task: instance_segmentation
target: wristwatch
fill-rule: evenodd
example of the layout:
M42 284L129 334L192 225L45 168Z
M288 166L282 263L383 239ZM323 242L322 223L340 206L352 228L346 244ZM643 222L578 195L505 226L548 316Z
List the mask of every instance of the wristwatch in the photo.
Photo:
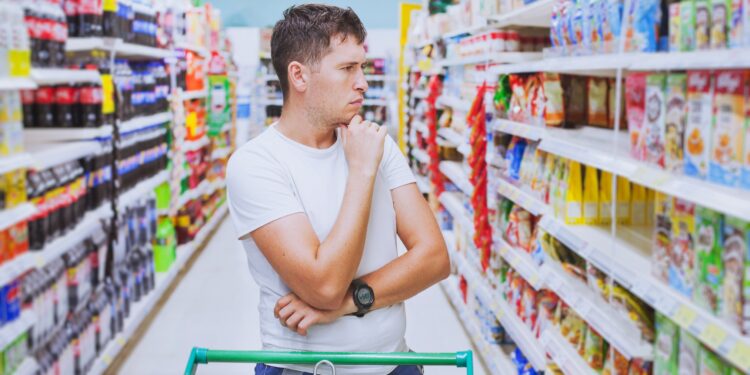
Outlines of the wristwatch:
M363 317L370 309L373 306L375 299L374 293L372 288L360 279L355 279L352 283L352 294L354 303L357 308L357 312L352 315L359 317Z

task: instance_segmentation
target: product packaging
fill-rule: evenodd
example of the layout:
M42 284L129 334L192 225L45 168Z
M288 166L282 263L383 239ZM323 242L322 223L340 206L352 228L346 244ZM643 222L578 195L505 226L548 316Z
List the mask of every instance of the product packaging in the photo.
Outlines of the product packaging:
M723 49L727 47L729 26L731 14L731 4L732 0L711 0L711 16L710 39L710 43L711 49Z
M744 268L743 291L743 325L742 330L745 335L750 335L750 226L746 224L745 229L744 243L746 247L746 249L744 256Z
M673 224L672 222L673 214L673 201L672 197L662 193L657 192L655 196L655 223L654 246L652 257L653 261L652 274L657 278L665 283L669 283L669 273L671 261Z
M666 115L665 138L665 152L664 161L665 169L670 172L680 174L684 171L683 152L684 148L683 143L685 129L687 109L686 108L686 85L687 75L675 73L669 75L667 79L667 94Z
M567 224L581 224L584 222L583 213L583 189L582 185L583 177L581 164L575 161L569 160L568 164L567 193L565 197L565 220Z
M692 51L695 49L696 37L696 20L695 7L696 3L692 0L685 0L680 3L680 51Z
M586 332L585 341L585 349L584 360L588 363L590 367L596 371L602 371L604 364L604 358L607 353L606 349L607 345L602 336L592 329L590 326Z
M625 225L630 225L632 217L631 206L631 185L629 180L621 176L617 176L617 215L618 223Z
M747 239L750 234L750 224L740 219L727 216L724 221L723 230L723 248L722 257L724 273L721 298L719 308L719 317L731 327L741 331L743 324L743 302L742 298L743 290L743 279L745 272L745 260L748 249Z
M651 164L664 167L665 142L666 108L665 92L666 74L650 74L647 79L645 110L645 119L644 130L646 153L646 161Z
M610 224L612 219L612 199L613 183L612 174L605 171L601 171L600 176L599 211L599 223L605 225Z
M695 204L691 202L676 198L674 198L673 203L672 235L671 240L671 251L669 271L669 285L673 288L689 298L692 294L695 277L694 263L695 255Z
M607 104L608 94L607 79L593 77L589 77L587 81L588 93L587 124L595 126L608 127L608 108Z
M750 113L746 117L744 140L743 165L741 173L740 186L746 190L750 190ZM746 110L750 112L750 95L748 95L746 103Z
M655 353L654 358L654 374L669 375L677 375L679 350L679 327L667 317L659 313L656 313L656 340L654 344Z
M745 119L745 85L747 81L747 71L726 70L716 72L714 104L714 113L709 169L709 180L728 186L738 186L740 168L742 164L742 148Z
M587 274L586 279L587 284L601 296L603 300L608 301L609 299L610 281L605 273L594 266L589 262L587 262L586 265Z
M660 0L641 0L631 2L632 5L630 14L628 14L632 21L632 35L626 42L626 50L632 52L657 52L658 34L661 17Z
M694 0L695 8L695 50L706 50L710 48L711 42L710 38L711 30L711 4L709 0Z
M746 0L730 0L730 13L728 17L729 21L728 42L730 48L740 48L745 45L744 36L745 28L748 27L743 20L745 10L743 8L743 2Z
M647 189L646 193L647 199L647 206L646 204L647 212L647 224L653 224L655 221L655 213L656 203L655 205L656 197L655 199L656 194L655 190L651 189Z
M570 127L583 124L587 121L587 105L586 78L568 75L560 76L563 89L565 108L565 123L566 127Z
M677 52L682 51L682 44L681 46L682 39L681 30L682 32L681 19L682 21L681 12L681 7L680 9L682 3L677 2L669 4L669 51L673 52Z
M587 12L589 38L592 52L595 53L601 53L602 49L602 24L604 21L604 17L601 13L602 7L601 3L606 0L588 0L588 7Z
M632 186L631 209L631 224L635 226L643 226L647 224L647 219L648 211L646 207L647 203L647 197L646 188L641 185L633 183Z
M226 124L231 121L230 88L229 78L225 75L208 75L209 90L208 101L210 104L208 118L209 136L215 136L221 133Z
M599 215L598 211L599 207L599 192L598 173L596 168L586 164L585 169L583 196L583 218L584 224L591 225L599 223Z
M710 71L688 71L687 76L687 84L688 88L687 99L687 116L684 146L685 166L684 174L703 179L707 178L711 138L712 108L712 76Z
M602 35L604 51L610 53L616 51L617 46L621 35L621 31L623 8L623 0L604 0L601 5L606 8L602 10L605 20L602 24Z
M706 310L714 313L718 311L721 288L724 275L722 257L723 236L722 227L723 217L719 213L703 207L696 207L695 221L696 225L696 238L695 247L696 283L694 288L693 301Z
M512 94L509 76L504 74L499 75L497 85L493 99L494 104L496 113L500 115L501 118L507 118Z
M558 127L562 125L565 118L564 96L560 80L560 77L558 73L543 73L543 83L544 93L547 100L544 113L546 126Z
M611 293L611 303L616 313L629 321L631 321L639 328L642 339L646 341L653 342L655 338L655 318L653 308L648 305L635 296L628 290L624 288L617 283L613 281Z
M728 369L728 367L724 362L721 357L716 354L705 346L701 346L699 357L699 374L704 375L722 375L726 373Z
M627 75L625 86L627 124L630 137L630 152L632 157L638 160L645 160L645 133L644 129L645 119L645 115L647 74L643 73L632 73Z

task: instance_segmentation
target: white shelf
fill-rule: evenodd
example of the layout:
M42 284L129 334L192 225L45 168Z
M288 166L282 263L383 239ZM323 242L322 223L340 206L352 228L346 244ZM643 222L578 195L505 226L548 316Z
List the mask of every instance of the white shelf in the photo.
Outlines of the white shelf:
M425 164L430 162L430 158L428 154L424 150L418 149L412 149L411 154L412 152L412 157L416 160L420 162Z
M206 194L211 195L218 190L226 188L226 184L224 180L225 179L217 179L209 183L208 186L206 190Z
M545 128L540 126L535 126L503 119L497 119L492 122L492 130L521 137L529 140L536 141L540 140L544 134Z
M489 17L492 27L524 26L535 27L542 27L549 28L550 26L553 4L556 2L553 0L537 0L537 1L506 13L498 14Z
M186 152L196 151L210 144L210 142L206 135L196 140L187 140L183 141L181 148L180 147L181 151Z
M476 318L473 313L469 311L463 302L456 286L457 282L453 276L442 282L440 284L448 299L454 307L458 314L468 335L471 339L477 351L492 374L512 374L517 373L516 367L511 361L509 357L501 350L499 345L490 343L483 337Z
M499 178L498 193L509 199L515 203L521 206L528 211L536 216L549 213L551 212L550 207L531 193L521 188L502 178Z
M154 191L155 188L168 180L170 175L168 170L164 170L152 177L138 183L137 185L125 192L120 194L118 198L118 207L121 209L131 206L133 203L147 194Z
M643 58L633 61L629 68L631 70L643 71L658 70L680 70L703 69L714 69L745 68L750 67L750 48L742 48L740 49L731 49L704 51L683 52L653 53L649 54Z
M471 108L471 101L465 100L460 99L460 98L448 95L443 95L437 98L437 103L438 105L451 108L455 111L462 112L468 112Z
M217 149L212 150L211 158L214 160L227 158L230 155L232 151L231 147L226 146L228 147L224 147Z
M18 256L9 261L4 262L0 267L0 286L6 285L33 267L33 259L30 252L27 252Z
M3 230L19 222L27 219L36 213L37 211L36 207L30 203L24 203L9 209L5 209L0 211L0 230Z
M412 96L415 98L422 99L426 99L428 95L428 91L426 90L415 90L413 91L412 92Z
M503 257L511 266L517 272L536 290L542 289L544 285L543 278L540 268L533 260L529 254L523 251L518 250L509 245L505 240L497 236L493 238L494 245Z
M457 146L464 144L468 142L468 138L461 133L459 133L455 130L451 128L442 127L437 130L437 135L443 138L453 144Z
M101 83L101 76L97 70L79 70L71 69L49 68L32 68L30 77L39 85L52 85L69 83L86 82Z
M458 187L465 194L469 196L473 195L474 188L469 179L466 173L463 169L460 163L456 162L448 161L441 161L439 167L440 171Z
M468 231L469 237L473 237L475 231L472 218L471 218L470 214L464 206L461 199L456 194L458 193L443 192L439 197L439 201L450 214L455 222L458 222L462 228Z
M39 366L36 360L32 357L27 357L21 364L11 375L35 375L39 369Z
M112 125L103 125L97 128L34 128L24 129L24 134L26 139L32 139L36 142L56 142L70 140L108 139L112 137L113 129Z
M33 80L27 77L0 77L0 91L7 91L29 89L34 89L38 86Z
M160 125L164 123L172 121L172 113L168 111L152 115L137 117L127 121L121 122L118 126L120 134L121 135Z
M423 194L432 192L431 191L431 186L429 180L426 176L416 175L415 173L415 177L418 188Z
M10 323L5 325L0 328L0 348L5 348L26 331L36 322L36 315L29 309L23 311L17 319Z
M418 131L423 133L424 137L428 134L429 130L426 123L421 121L413 120L412 123L412 127Z
M42 170L101 152L103 147L101 143L96 141L86 141L82 142L37 143L26 145L31 155L33 161L30 167L37 170Z
M501 64L526 63L542 59L543 55L541 52L505 52L501 53L482 54L475 56L460 58L455 58L439 61L436 65L443 67L485 64Z
M109 202L105 202L97 209L87 213L79 223L75 227L44 246L41 251L32 252L32 265L38 268L41 268L58 258L74 246L80 243L92 234L94 231L103 229L100 220L111 217L113 213Z
M4 156L0 157L0 174L4 174L15 170L29 167L33 164L34 160L29 153L24 152L19 154L8 156Z
M175 45L176 48L186 50L192 51L202 56L203 57L209 57L210 55L209 51L207 48L185 42L177 42Z
M185 100L202 99L207 97L208 95L208 91L206 90L194 90L192 91L183 91L181 94L180 98L181 100Z
M595 375L597 374L580 356L575 348L554 328L545 330L541 337L541 341L544 348L550 355L553 361L558 365L565 375Z
M442 35L442 39L448 39L459 36L466 35L477 34L485 31L489 28L486 22L478 24L452 31L449 32Z
M626 68L634 61L640 58L645 58L640 54L603 54L599 55L545 58L541 60L530 62L513 64L497 65L489 68L488 71L494 74L530 73L535 72L554 72L576 74L581 74L589 76L615 76L617 68Z
M95 50L104 50L114 52L119 57L146 58L159 59L174 57L174 52L168 49L157 48L130 43L125 43L122 39L116 38L88 37L80 38L73 38L67 39L65 49L69 52L79 52Z

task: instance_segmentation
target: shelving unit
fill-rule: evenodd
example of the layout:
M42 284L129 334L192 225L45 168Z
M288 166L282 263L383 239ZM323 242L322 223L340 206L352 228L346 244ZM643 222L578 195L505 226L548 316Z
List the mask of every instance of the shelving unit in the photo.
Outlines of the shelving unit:
M4 77L0 79L0 91L22 90L25 89L33 89L37 87L37 84L32 79L23 77Z
M147 59L163 59L175 57L173 50L146 46L131 43L127 43L118 38L88 37L82 38L69 38L66 42L66 51L73 52L82 52L94 50L101 50L110 52L122 57L126 57L132 59L142 58Z
M47 143L52 142L74 140L106 139L111 138L113 130L112 125L104 125L97 128L38 128L24 129L24 132L28 139L33 139L34 141Z
M5 348L14 340L24 332L28 330L36 321L36 317L34 313L30 311L24 311L19 318L10 323L0 327L0 347Z
M26 145L26 149L30 154L33 161L29 167L38 170L42 170L64 163L76 160L91 155L99 153L102 149L102 143L95 141L79 141L77 142L45 143L37 143Z
M117 202L120 209L130 206L137 200L150 192L154 191L155 188L165 182L169 180L169 171L165 170L160 172L156 175L138 183L137 185L120 195Z
M34 161L29 153L22 153L10 156L0 157L0 174L2 174L19 169L26 168L32 165Z
M157 127L163 125L164 123L171 122L173 117L171 112L163 112L157 114L139 117L126 121L120 122L118 125L118 129L121 135L129 133L141 131L153 127Z

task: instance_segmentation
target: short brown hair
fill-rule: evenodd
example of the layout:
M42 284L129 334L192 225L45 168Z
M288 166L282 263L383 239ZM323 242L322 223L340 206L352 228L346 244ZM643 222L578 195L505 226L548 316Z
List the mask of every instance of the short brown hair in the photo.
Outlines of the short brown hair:
M272 63L280 82L283 96L286 100L289 92L287 71L289 63L293 61L313 65L317 64L328 51L332 37L340 35L343 41L349 36L354 36L359 44L363 43L366 37L366 31L358 16L350 7L344 8L320 4L293 5L283 12L284 17L275 24L271 39L271 53Z

